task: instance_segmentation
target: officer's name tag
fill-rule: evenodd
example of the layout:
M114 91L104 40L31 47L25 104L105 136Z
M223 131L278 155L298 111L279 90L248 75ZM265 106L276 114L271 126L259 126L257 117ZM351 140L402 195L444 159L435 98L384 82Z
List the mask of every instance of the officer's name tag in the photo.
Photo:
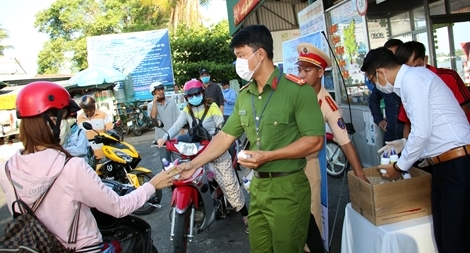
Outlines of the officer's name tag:
M247 114L246 110L239 110L239 115L242 116L246 116Z

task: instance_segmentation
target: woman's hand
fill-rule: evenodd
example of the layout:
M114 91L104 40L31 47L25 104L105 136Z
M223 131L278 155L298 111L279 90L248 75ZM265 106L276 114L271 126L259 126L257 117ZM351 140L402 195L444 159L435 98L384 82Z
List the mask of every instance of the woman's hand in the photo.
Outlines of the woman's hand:
M174 177L176 175L180 173L181 171L177 168L179 167L174 167L174 168L168 171L163 171L159 173L152 178L149 183L153 185L155 189L162 189L169 186L173 185Z
M157 141L157 145L159 148L163 147L163 146L165 143L166 142L165 139L158 139Z

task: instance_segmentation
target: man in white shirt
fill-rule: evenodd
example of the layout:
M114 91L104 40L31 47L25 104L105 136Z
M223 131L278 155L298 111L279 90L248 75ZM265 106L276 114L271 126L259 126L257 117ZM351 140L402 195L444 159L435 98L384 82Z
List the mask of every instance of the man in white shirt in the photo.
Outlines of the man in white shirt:
M387 171L383 176L394 179L399 177L403 172L409 170L413 163L420 158L426 158L433 168L432 187L432 204L434 235L439 252L470 252L470 127L468 120L452 92L442 80L431 71L425 68L410 67L400 64L391 51L385 48L378 48L368 52L361 69L377 89L385 93L395 93L400 96L405 110L413 126L407 141L397 142L394 147L398 152L402 150L402 154L398 161L392 165L379 165Z

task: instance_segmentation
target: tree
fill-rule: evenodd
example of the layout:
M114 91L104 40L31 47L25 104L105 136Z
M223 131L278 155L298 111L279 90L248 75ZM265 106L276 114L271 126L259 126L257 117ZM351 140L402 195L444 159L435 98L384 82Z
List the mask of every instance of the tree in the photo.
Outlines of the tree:
M211 71L211 78L218 82L224 79L234 79L238 78L235 71L235 67L233 63L235 59L233 52L229 47L231 38L227 21L223 21L208 28L201 26L191 28L191 27L180 26L171 32L170 43L171 43L174 75L176 84L181 85L192 78L199 78L199 69L206 68Z
M38 73L56 73L61 70L71 69L73 72L87 67L86 37L108 34L159 29L166 25L168 18L164 10L156 6L143 6L139 0L57 0L47 9L36 14L35 26L39 31L49 35L49 41L44 44L43 50L39 53L38 62Z
M0 56L3 56L4 54L4 50L6 49L10 49L14 48L12 46L3 44L2 41L9 38L9 32L5 29L0 26Z
M158 6L163 9L170 13L168 24L169 29L177 29L178 25L182 25L190 27L202 25L203 18L200 14L200 5L208 4L211 0L140 0L141 3L146 6Z

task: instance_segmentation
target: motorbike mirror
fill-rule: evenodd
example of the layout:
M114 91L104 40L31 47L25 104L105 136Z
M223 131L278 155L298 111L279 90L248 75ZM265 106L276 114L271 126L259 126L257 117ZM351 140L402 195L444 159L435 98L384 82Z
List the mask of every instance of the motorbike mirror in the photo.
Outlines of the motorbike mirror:
M82 124L83 128L85 128L87 130L92 130L93 129L92 125L88 122L83 122Z
M162 121L157 119L152 119L152 123L155 127L162 128L164 127L164 125Z

